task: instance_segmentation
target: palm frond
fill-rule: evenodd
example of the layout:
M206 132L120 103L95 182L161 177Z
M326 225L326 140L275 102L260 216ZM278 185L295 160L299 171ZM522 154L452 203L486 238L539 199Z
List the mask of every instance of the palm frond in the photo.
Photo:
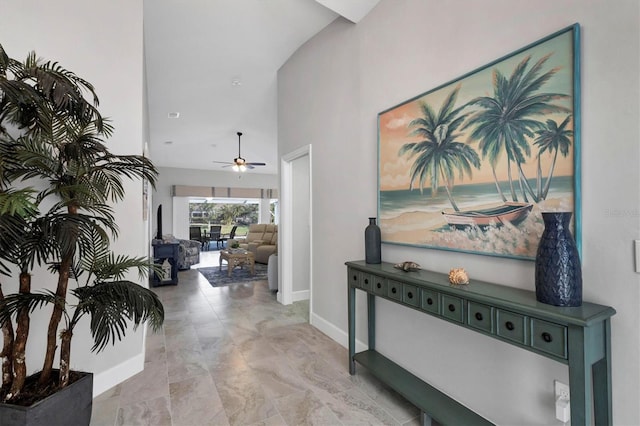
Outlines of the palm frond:
M418 144L416 143L405 143L407 144L403 144L398 151L398 155L401 156L413 151L414 149Z
M531 55L528 55L522 59L516 66L513 70L508 80L516 87L520 85L526 75L525 71L531 59Z
M438 124L442 123L446 123L449 121L451 112L455 104L456 99L461 86L459 83L449 94L445 100L444 100L438 115L437 120Z
M90 327L94 342L92 350L98 352L104 349L109 342L113 343L123 338L130 321L134 324L134 329L142 323L148 321L154 331L160 328L164 319L164 310L162 304L155 293L135 283L128 281L115 281L102 283L91 286L82 287L72 290L79 301L77 308L82 314L90 314Z
M0 326L6 322L11 320L12 316L16 315L19 311L25 308L31 313L45 305L50 304L60 303L59 298L52 292L47 291L40 293L18 293L5 295L4 300L0 301Z
M37 92L28 84L22 81L16 80L7 80L0 77L0 90L3 94L2 101L2 107L0 110L0 123L10 122L19 129L29 129L34 127L45 128L50 121L49 113L39 110L38 104L42 101ZM1 127L0 134L4 131Z
M20 137L12 144L10 154L13 162L11 167L8 171L9 178L13 180L20 179L28 179L44 175L49 178L54 177L58 169L58 165L55 160L56 156L51 146L46 139L33 134L27 134Z
M110 252L107 257L101 258L99 262L96 263L92 271L95 274L98 281L115 280L120 280L124 278L129 269L133 268L137 269L139 278L142 279L148 277L149 265L152 263L149 258L143 257L132 257L121 255L117 256Z
M0 74L2 75L6 74L7 66L8 68L9 58L1 44L0 45Z
M33 200L36 190L31 187L17 189L13 188L0 191L0 215L5 215L25 217L33 217L37 212L37 207Z

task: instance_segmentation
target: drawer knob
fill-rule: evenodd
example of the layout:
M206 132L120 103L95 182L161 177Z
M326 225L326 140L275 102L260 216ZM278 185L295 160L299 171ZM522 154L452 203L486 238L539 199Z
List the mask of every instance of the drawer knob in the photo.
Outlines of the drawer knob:
M411 299L413 298L413 296L412 292L408 292L407 295L408 298Z
M510 321L507 321L505 324L506 328L511 331L515 329L515 328L514 324Z
M427 300L427 304L429 305L433 305L433 300L430 296Z
M451 304L448 305L448 309L450 312L454 312L456 308L455 309L455 305Z
M397 293L397 290L394 286L391 290L392 293L395 294Z
M475 315L476 320L481 321L483 320L483 316L482 313L478 312L476 312Z
M365 279L364 282L366 284L368 284L368 279Z
M377 287L379 290L382 286L381 283L377 283Z
M547 332L543 332L542 334L542 338L545 342L549 343L552 342L553 339L551 335Z

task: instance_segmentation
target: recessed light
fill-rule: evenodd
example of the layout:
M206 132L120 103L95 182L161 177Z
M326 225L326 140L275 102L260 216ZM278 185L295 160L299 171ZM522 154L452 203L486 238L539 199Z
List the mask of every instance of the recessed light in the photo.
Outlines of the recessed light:
M231 83L232 86L240 86L242 85L242 81L238 78L234 78Z
M169 145L173 144L173 141L169 140L170 141L165 141L164 144Z
M176 119L179 118L180 114L179 112L169 112L168 114L168 118L172 118Z

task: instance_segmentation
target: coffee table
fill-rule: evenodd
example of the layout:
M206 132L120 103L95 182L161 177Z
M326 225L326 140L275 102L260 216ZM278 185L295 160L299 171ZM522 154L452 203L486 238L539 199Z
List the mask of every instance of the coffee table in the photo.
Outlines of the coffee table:
M220 270L222 267L222 261L225 260L228 266L228 276L231 277L232 272L234 268L239 267L249 266L252 275L255 274L255 260L254 255L252 252L245 250L236 250L233 249L229 250L221 250L220 253L219 260Z

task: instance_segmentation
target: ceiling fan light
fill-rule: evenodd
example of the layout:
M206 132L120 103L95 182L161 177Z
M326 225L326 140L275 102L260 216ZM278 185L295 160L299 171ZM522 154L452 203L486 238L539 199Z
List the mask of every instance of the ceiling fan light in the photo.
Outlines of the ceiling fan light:
M245 172L247 168L246 167L244 164L241 164L239 167L240 172Z
M240 171L240 167L236 164L235 163L232 167L232 169L235 173L236 172Z

